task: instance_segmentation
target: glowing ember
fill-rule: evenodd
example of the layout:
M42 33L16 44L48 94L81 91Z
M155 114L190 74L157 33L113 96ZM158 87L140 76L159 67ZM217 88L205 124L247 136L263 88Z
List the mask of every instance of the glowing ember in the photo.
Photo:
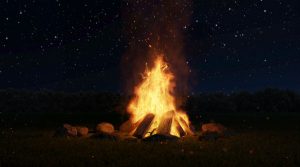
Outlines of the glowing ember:
M169 71L167 63L163 60L163 55L158 55L154 63L154 67L150 71L147 67L143 75L143 80L135 89L135 97L131 101L128 106L128 111L131 115L130 122L133 127L130 131L133 135L144 138L154 134L169 135L173 135L178 137L183 136L189 134L193 134L189 127L190 122L187 115L182 111L176 110L175 99L173 95L175 86L174 79L174 75Z

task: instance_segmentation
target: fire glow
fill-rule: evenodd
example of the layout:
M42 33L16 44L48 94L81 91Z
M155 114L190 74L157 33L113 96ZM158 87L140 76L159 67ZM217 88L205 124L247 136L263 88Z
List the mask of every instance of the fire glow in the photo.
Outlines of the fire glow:
M135 87L134 94L134 98L130 102L127 109L130 116L130 123L132 128L130 131L131 134L137 137L143 138L148 137L155 134L164 135L170 135L179 137L192 134L192 132L189 127L190 123L188 117L185 112L177 109L176 106L174 94L175 85L174 76L170 70L167 63L165 61L163 55L157 55L154 61L154 66L150 69L146 66L145 72L143 74L143 79L139 85Z

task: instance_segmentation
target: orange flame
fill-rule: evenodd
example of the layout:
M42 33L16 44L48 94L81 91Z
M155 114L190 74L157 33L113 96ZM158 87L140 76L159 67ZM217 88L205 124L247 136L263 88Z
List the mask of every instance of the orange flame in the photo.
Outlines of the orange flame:
M143 75L143 81L136 87L134 92L135 96L130 102L128 106L128 111L131 115L130 120L133 125L139 124L144 117L148 114L153 114L154 118L152 121L147 134L142 137L146 137L155 134L166 133L179 137L187 134L191 134L192 132L189 127L190 122L187 115L183 112L176 109L175 99L173 95L175 86L174 79L174 75L170 71L167 64L164 60L162 55L158 55L154 62L154 67L149 70L146 65L146 69ZM169 131L163 130L166 119L171 120L171 127ZM184 132L184 134L181 133Z

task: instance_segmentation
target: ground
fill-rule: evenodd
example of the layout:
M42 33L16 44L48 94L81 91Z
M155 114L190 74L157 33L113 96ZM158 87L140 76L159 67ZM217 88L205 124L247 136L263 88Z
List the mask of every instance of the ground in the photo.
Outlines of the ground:
M236 131L237 135L215 141L199 141L194 138L186 138L177 142L162 143L158 142L153 143L121 141L106 141L97 139L81 138L52 138L55 128L61 124L63 120L68 120L92 127L97 120L97 113L92 113L88 114L84 113L47 113L27 113L9 114L1 113L1 122L2 120L0 143L0 166L107 166L300 166L300 114L294 113L204 113L198 121L194 121L196 129L200 129L198 125L202 121L214 120L223 124Z

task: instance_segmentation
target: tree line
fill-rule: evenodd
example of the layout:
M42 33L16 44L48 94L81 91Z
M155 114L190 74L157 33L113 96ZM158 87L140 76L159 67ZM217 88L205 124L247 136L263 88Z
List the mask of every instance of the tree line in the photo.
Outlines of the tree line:
M126 107L131 97L131 96L107 92L90 92L68 93L63 92L41 91L35 92L31 91L9 90L0 90L0 112L95 112L112 113L116 112L120 114L126 113ZM300 112L300 95L297 93L292 91L275 89L264 89L266 90L258 91L253 93L249 92L241 92L229 94L221 93L209 93L193 95L187 98L180 108L184 109L191 115L203 112Z

